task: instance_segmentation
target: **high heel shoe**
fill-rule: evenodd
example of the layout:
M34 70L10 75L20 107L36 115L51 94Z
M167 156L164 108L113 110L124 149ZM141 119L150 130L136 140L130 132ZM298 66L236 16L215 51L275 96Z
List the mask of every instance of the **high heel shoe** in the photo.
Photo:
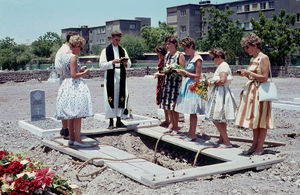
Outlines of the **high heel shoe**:
M254 150L246 150L242 152L242 155L248 156L254 153L256 151Z
M95 145L84 143L82 143L75 141L73 142L73 146L78 147L87 148L92 147L96 146Z
M259 152L256 151L251 154L253 155L263 155L264 154L264 150L263 150Z

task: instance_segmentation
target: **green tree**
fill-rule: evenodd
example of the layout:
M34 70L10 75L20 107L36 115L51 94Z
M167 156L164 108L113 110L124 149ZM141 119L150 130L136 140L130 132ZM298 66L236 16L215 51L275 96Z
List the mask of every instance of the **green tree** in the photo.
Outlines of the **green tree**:
M243 50L240 44L241 39L243 35L243 29L237 26L237 21L234 22L230 16L235 12L228 7L227 5L225 11L222 11L214 7L208 8L201 8L202 15L204 22L204 28L207 28L207 33L204 39L196 43L201 50L206 51L216 47L221 47L226 53L226 57L228 62L232 64L237 57L245 55Z
M24 69L25 65L30 62L32 58L32 54L30 50L30 47L25 45L17 45L12 38L7 37L1 40L0 41L0 67L3 69L14 70L18 70L20 67Z
M100 55L101 49L102 48L98 45L92 45L91 51L92 49L92 54L96 55Z
M44 57L49 58L51 55L51 49L55 44L60 45L62 45L63 41L59 36L57 33L52 32L48 32L44 35L39 37L38 40L37 40L32 43L33 53L34 54L38 57Z
M164 40L166 36L170 34L174 34L175 32L174 28L168 25L164 22L159 22L159 26L158 27L154 27L146 26L142 27L141 31L141 35L144 40L146 45L147 45L147 51L152 52L156 51L155 50L155 47L158 45L164 44Z
M300 44L300 27L292 29L291 27L295 25L296 15L294 14L286 14L285 10L281 10L278 15L274 14L273 13L272 18L266 18L263 13L259 13L259 20L255 21L252 17L250 21L251 21L253 28L253 32L259 36L262 40L262 50L265 54L269 56L272 65L278 65L280 66L285 65L285 59L291 54L299 50Z
M131 34L127 34L123 36L121 40L120 45L125 48L132 62L134 62L138 59L141 59L143 55L146 50L146 46L143 39L139 37L135 36Z

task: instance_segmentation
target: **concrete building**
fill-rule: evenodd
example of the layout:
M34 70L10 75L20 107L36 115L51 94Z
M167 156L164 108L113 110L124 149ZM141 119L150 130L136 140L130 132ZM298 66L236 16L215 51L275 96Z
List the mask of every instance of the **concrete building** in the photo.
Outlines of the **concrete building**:
M216 8L224 11L227 4L235 12L232 17L233 21L237 20L239 21L238 25L244 28L245 32L249 32L253 30L250 22L250 18L259 19L259 12L263 12L266 17L271 17L273 13L278 14L282 8L288 13L296 14L296 23L295 27L300 27L300 0L238 0L222 4L213 4L209 1L200 1L199 4L189 4L176 6L167 8L167 23L175 28L177 34L181 39L187 36L191 36L196 39L201 39L205 30L203 27L203 22L200 10L201 7L205 8L214 6Z
M86 39L86 44L83 50L84 55L85 54L91 54L93 46L97 46L101 48L105 48L110 42L109 43L109 38L113 30L120 30L123 34L132 34L136 36L140 36L140 33L141 27L146 26L151 26L151 18L141 17L136 17L136 18L132 20L128 19L121 19L109 21L106 21L105 25L93 27L83 26L79 28L66 28L61 30L62 32L62 38L65 38L67 33L71 31L73 31L77 32L83 37Z

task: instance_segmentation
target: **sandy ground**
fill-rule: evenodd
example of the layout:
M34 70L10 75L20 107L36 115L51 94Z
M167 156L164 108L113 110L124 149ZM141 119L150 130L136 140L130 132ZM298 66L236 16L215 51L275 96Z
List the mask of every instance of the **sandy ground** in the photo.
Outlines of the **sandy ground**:
M31 90L40 89L46 91L46 111L47 117L53 116L57 91L59 87L57 83L41 82L33 80L24 83L8 83L0 85L0 149L20 153L25 152L30 157L50 166L59 175L80 187L82 194L183 194L300 194L300 136L300 112L277 109L273 109L276 129L268 131L267 139L285 142L287 146L264 148L269 152L278 154L286 159L284 162L275 165L271 168L260 171L248 170L234 173L203 178L172 184L156 189L152 189L138 183L111 169L107 169L99 175L78 180L75 175L75 169L77 165L72 165L72 157L42 146L39 138L18 127L17 120L30 120L30 103L29 94ZM155 90L156 80L152 77L132 77L127 80L130 92L131 106L135 114L153 117L157 117L156 112L158 108L155 104ZM143 156L152 159L155 140L137 134L132 132L96 137L103 143L111 145L139 156ZM158 155L159 164L174 170L190 167L195 154L164 144L160 147ZM280 100L292 101L294 97L300 97L300 78L275 78ZM93 100L93 106L96 113L103 112L103 90L100 86L104 80L100 78L87 80ZM252 138L252 131L238 128L232 124L228 124L228 135ZM216 129L212 123L206 121L198 120L197 133L216 133ZM241 89L246 80L236 76L232 83L231 88L238 102L238 96ZM178 124L183 132L188 130L189 123L188 121ZM84 127L94 126L92 119L86 119L82 121ZM97 167L90 165L83 169L83 173L94 171ZM204 165L210 163L204 159L199 161L197 165ZM243 148L248 148L250 144L234 143Z

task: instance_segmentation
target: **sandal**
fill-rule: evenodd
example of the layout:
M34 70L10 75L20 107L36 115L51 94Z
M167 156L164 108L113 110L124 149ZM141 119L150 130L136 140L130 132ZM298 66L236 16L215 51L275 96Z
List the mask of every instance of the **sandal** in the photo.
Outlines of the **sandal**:
M243 150L241 154L247 156L248 156L254 153L256 151L254 150L245 150L244 152Z
M263 155L264 154L264 150L263 150L259 152L256 152L256 151L251 154L253 155Z
M172 129L170 129L166 131L165 130L164 134L172 134L173 130Z
M187 136L183 136L179 138L182 139L185 141L191 142L196 141L197 138L191 138Z
M231 148L234 147L230 144L231 145L219 144L218 148Z
M168 127L170 123L165 121L163 122L161 122L159 126L164 127Z

